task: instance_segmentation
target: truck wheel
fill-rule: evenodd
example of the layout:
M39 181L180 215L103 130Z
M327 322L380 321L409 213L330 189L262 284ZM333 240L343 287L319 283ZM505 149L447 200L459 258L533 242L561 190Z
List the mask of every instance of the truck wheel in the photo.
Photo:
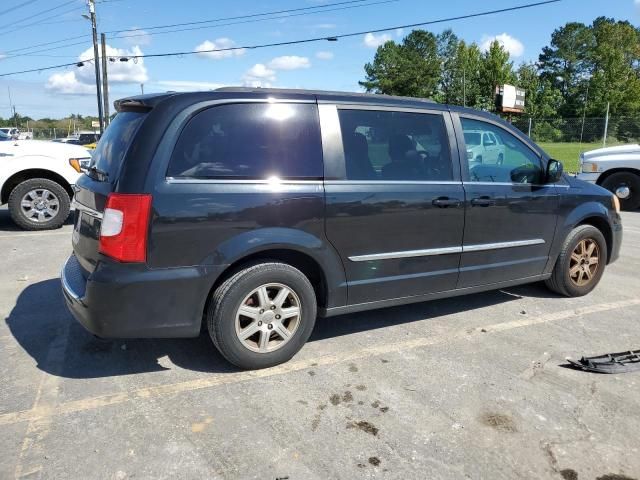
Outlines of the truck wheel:
M38 230L55 229L61 227L68 217L70 210L70 198L66 190L59 184L51 180L42 178L33 178L24 181L14 187L9 196L8 203L10 215L15 224L26 230Z
M308 339L314 327L317 307L314 289L305 275L292 266L277 262L267 262L252 265L239 271L224 282L216 289L211 298L207 310L207 326L214 345L229 362L243 369L259 369L273 366L287 361L300 350Z
M612 174L603 181L602 186L616 195L619 199L621 204L621 208L625 210L634 210L640 207L640 175L630 172L618 172Z
M550 278L545 281L548 288L555 292L565 296L576 297L585 295L594 289L602 277L607 261L607 246L603 234L596 228L590 225L581 225L572 230L564 242Z

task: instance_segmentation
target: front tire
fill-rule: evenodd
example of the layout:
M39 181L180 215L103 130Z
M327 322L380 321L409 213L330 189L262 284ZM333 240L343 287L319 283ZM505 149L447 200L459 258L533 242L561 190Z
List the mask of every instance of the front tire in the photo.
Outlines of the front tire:
M10 215L15 224L26 230L43 230L60 228L69 216L70 208L70 197L66 190L59 184L51 180L42 178L32 178L19 183L10 193L8 203Z
M603 181L602 186L613 193L613 194L618 196L622 210L634 210L640 207L640 175L629 172L618 172L612 174Z
M544 281L549 289L564 296L577 297L586 295L596 287L602 277L607 261L607 246L603 234L596 228L590 225L581 225L572 230L564 242L550 278Z
M270 367L287 361L293 357L307 341L314 327L317 309L315 293L311 284L304 274L290 265L278 262L264 262L249 266L239 271L220 285L213 294L207 310L207 326L213 343L229 362L243 369L258 369Z

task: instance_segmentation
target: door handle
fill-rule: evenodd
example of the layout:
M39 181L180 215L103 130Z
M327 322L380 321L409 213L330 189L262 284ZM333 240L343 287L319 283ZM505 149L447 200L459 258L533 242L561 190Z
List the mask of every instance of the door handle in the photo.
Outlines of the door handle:
M477 206L486 207L497 204L495 200L488 196L480 196L482 197L478 197L471 200L471 205L473 206Z
M461 202L459 199L452 198L446 197L438 197L432 201L432 204L437 207L441 208L456 207L460 206Z

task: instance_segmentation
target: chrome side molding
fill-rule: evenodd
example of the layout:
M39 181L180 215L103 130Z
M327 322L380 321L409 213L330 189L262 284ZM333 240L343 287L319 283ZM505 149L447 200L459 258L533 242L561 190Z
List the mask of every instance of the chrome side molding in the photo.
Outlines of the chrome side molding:
M353 256L349 257L349 260L356 262L405 258L427 256L443 255L457 253L474 252L507 248L536 245L545 243L545 239L531 239L529 240L524 240L483 244L467 245L456 247L448 247L429 249L403 251Z

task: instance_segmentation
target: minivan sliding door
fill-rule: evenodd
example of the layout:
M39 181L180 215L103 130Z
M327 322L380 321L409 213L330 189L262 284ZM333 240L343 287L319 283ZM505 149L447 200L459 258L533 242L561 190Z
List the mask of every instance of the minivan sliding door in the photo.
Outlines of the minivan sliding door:
M464 222L464 194L459 175L458 155L448 112L353 105L319 105L325 164L326 236L341 256L345 268L348 285L348 304L358 304L426 294L454 289L457 281Z

